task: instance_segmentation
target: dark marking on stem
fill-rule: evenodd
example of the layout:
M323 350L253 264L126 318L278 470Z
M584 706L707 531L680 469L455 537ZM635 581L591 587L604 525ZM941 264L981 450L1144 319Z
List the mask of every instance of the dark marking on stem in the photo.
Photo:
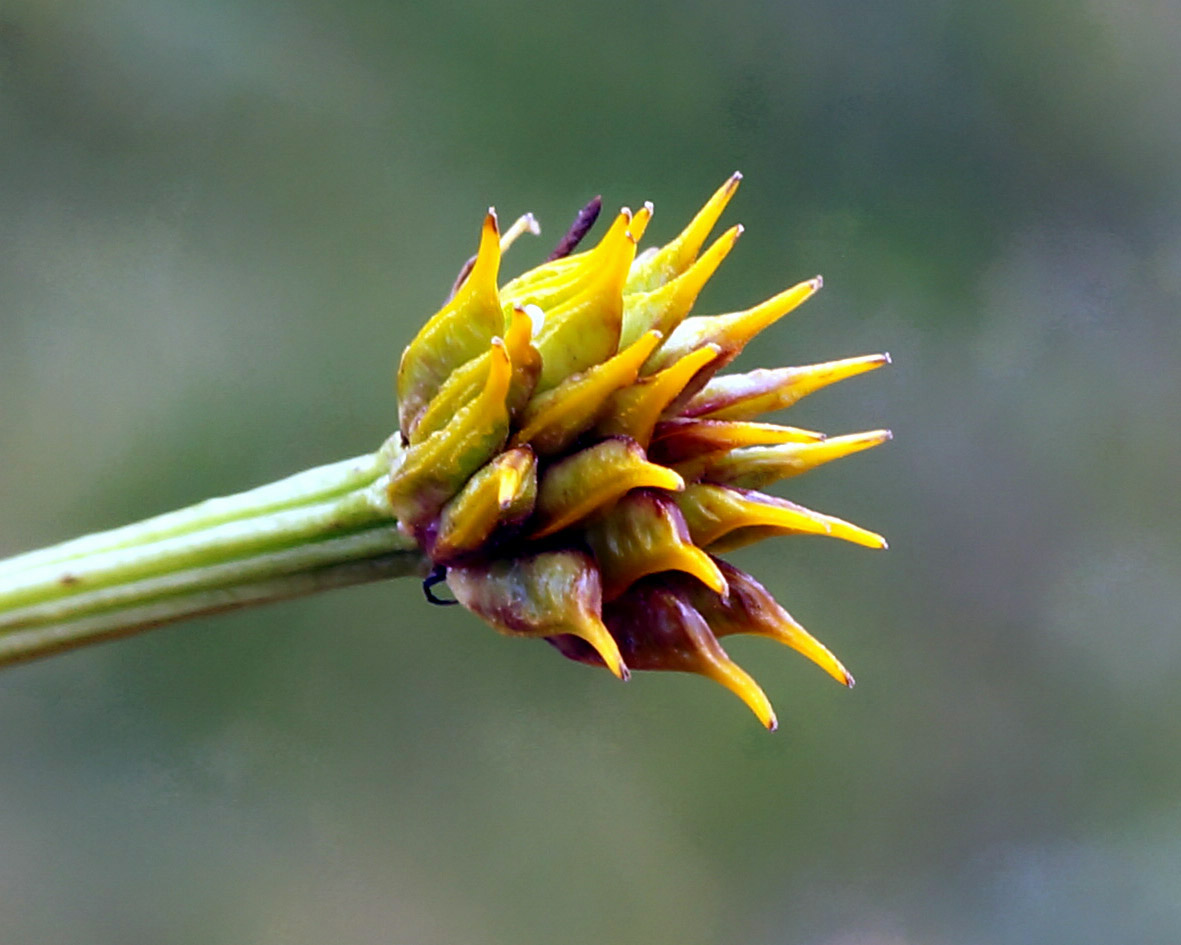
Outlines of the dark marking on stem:
M458 600L438 598L433 592L432 588L446 581L446 568L441 565L436 565L431 572L422 582L423 593L429 603L440 606L449 606L458 604Z
M568 231L561 239L551 254L547 257L547 261L551 261L565 257L573 251L593 226L599 216L602 206L602 196L596 196L578 212Z

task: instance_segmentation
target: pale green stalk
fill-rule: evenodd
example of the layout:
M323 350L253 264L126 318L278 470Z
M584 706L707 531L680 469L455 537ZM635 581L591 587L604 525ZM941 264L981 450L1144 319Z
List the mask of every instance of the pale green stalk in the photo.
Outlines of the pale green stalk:
M375 453L321 467L236 495L211 499L181 510L0 561L0 666L188 618L343 586L424 572L425 561L414 542L399 532L387 498L389 468L399 449L396 437Z

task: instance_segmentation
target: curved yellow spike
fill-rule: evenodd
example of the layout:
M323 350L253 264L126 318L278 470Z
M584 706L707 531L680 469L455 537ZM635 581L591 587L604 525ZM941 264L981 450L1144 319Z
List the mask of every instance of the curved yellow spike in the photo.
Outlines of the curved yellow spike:
M507 436L509 421L506 400L512 373L510 361L501 338L493 338L488 372L482 392L458 411L445 426L401 453L392 470L388 493L391 509L403 530L412 533L441 510L444 504L456 494L469 477L501 449Z
M728 688L742 700L768 729L774 730L777 724L773 710L765 694L755 681L731 660L717 640L703 616L678 593L658 583L646 582L604 608L604 621L618 643L624 658L633 669L678 671L702 675Z
M799 534L822 535L838 538L870 548L885 549L888 545L882 536L841 519L811 510L784 499L749 490L707 483L697 483L688 486L674 498L684 516L694 543L715 553L722 553L770 537Z
M682 411L684 416L718 420L747 420L764 413L786 408L813 392L838 381L879 368L890 363L889 353L882 353L810 365L756 370L742 374L720 376L713 379L689 401Z
M635 212L629 227L629 231L634 241L638 244L642 238L651 219L654 211L654 206L651 201L645 201L641 209Z
M588 554L571 550L559 550L513 559L500 559L485 563L451 566L447 571L448 584L459 602L505 634L530 637L552 637L569 633L584 640L593 647L607 667L620 679L626 679L629 673L618 646L601 620L601 588L599 574Z
M498 526L517 524L525 520L532 511L536 499L537 481L535 457L529 447L519 447L504 452L479 469L442 509L430 554L433 562L446 564L457 557L480 549Z
M720 351L716 346L708 345L685 356L672 365L612 394L595 430L603 436L624 435L646 447L661 416L695 376L717 357Z
M699 673L724 686L741 699L758 719L762 725L770 731L775 731L779 725L772 706L766 694L754 679L717 646L718 653L711 652L703 661Z
M719 421L678 418L662 421L655 429L650 449L653 459L667 465L741 447L786 443L803 444L823 442L826 438L823 433L769 423L742 421Z
M685 319L705 285L728 254L743 231L742 225L736 225L719 237L702 256L680 275L655 290L625 294L621 344L626 344L645 330L656 328L667 336Z
M528 402L519 420L521 428L513 438L514 445L530 443L539 454L549 455L562 451L591 426L606 407L610 395L636 379L640 367L660 342L662 335L657 331L650 331L638 339L628 348L608 360L566 380Z
M761 489L783 479L801 474L823 464L881 444L892 438L889 430L876 430L860 433L833 437L817 442L792 442L763 446L754 446L717 452L683 464L674 464L678 472L687 479L701 479L705 481L751 489Z
M633 266L627 282L627 292L648 291L658 287L685 270L692 262L740 183L742 175L736 171L711 197L682 232L672 241L654 253L640 260Z
M616 217L598 244L588 250L546 262L509 281L500 291L501 302L507 307L535 304L547 310L556 307L584 289L587 284L594 281L623 236L628 233L633 217L625 207Z
M721 554L754 544L769 538L801 534L814 534L837 538L871 549L883 550L889 547L883 536L841 519L820 513L810 513L827 526L827 530L799 528L788 526L765 525L740 526L730 531L709 546L711 552Z
M674 498L684 516L694 543L720 553L772 535L804 534L825 535L846 540L866 547L884 549L888 545L883 537L838 518L814 511L783 499L748 490L709 483L699 483L688 486ZM748 539L739 541L738 536Z
M658 369L706 343L716 343L723 349L718 368L733 360L754 336L804 302L822 287L823 281L820 275L798 284L745 311L715 316L698 316L685 319L673 332L668 340L645 367L646 372Z
M631 489L645 487L659 488L674 491L685 487L682 478L667 468L648 462L641 447L635 441L622 437L611 437L561 460L546 470L540 481L536 510L536 524L531 537L535 539L547 536L586 518L595 512L610 505Z
M534 343L541 355L542 365L538 385L540 391L548 390L572 375L605 361L618 352L622 322L622 282L635 251L635 243L624 227L615 243L607 246L612 252L604 258L598 277L581 291L557 307L546 311L544 323L535 336ZM609 242L606 235L601 246Z
M454 296L430 319L403 353L397 379L400 430L407 440L430 400L453 371L485 351L491 339L503 332L503 318L497 287L500 253L499 238L495 211L490 209L484 221L479 248L471 271Z
M513 374L507 401L510 413L514 418L518 416L533 395L541 369L541 356L532 343L532 319L521 307L509 309L508 320L504 340L513 368Z
M587 613L580 624L566 631L586 641L597 653L602 661L613 674L622 681L626 681L630 676L630 672L619 651L618 646L601 620L597 615Z
M602 575L604 601L616 598L635 582L648 575L665 571L679 571L692 575L718 594L726 594L726 583L718 567L708 555L692 544L684 519L673 501L665 494L649 489L635 489L623 496L611 509L588 524L585 534Z
M706 483L697 483L686 487L675 499L684 516L694 543L703 548L711 547L717 541L736 529L752 526L773 526L786 532L829 535L832 529L823 516L784 500L723 486Z
M851 688L854 684L854 678L837 658L794 619L754 577L722 560L714 560L727 581L730 593L725 597L715 594L695 582L672 576L672 586L682 593L702 615L717 638L740 634L760 636L776 640L794 649L816 664L841 684Z

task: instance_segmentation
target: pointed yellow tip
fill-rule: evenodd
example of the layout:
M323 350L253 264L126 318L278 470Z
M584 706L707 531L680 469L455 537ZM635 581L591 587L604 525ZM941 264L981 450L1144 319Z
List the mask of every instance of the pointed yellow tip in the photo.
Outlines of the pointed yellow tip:
M689 290L694 300L725 259L745 230L742 224L735 224L718 237L714 242L679 278Z
M630 672L623 659L617 644L603 623L598 618L588 614L587 619L572 631L593 647L611 673L622 681L629 681Z
M500 262L501 248L497 215L495 209L490 206L482 225L480 241L472 268L463 287L474 292L478 291L495 292Z
M680 571L695 578L720 597L726 598L730 590L725 578L718 566L708 554L691 544L670 545L664 553L653 573L660 571Z
M654 204L650 201L645 201L642 207L633 215L629 231L632 237L637 243L641 240L652 217L654 212Z
M726 599L729 594L729 586L720 569L709 555L695 546L689 545L688 548L695 552L692 570L685 568L721 598Z
M679 493L685 489L686 484L683 478L673 470L657 464L649 463L644 470L641 485Z
M770 701L763 690L748 673L731 660L726 659L711 659L702 671L710 678L727 688L741 699L765 728L773 732L778 725L776 716Z
M822 287L823 282L820 276L797 284L741 314L735 333L741 340L739 345L744 345L748 340L804 303Z
M784 611L780 611L780 620L768 634L796 651L822 669L838 682L850 688L854 685L853 677L836 656Z
M883 536L841 519L831 516L824 515L823 518L828 526L828 533L831 537L838 538L869 548L879 550L884 550L888 548L888 543Z

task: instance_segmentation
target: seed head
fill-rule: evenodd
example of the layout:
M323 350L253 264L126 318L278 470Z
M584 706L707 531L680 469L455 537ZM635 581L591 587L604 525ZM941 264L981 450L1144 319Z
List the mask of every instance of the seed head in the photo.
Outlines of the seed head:
M828 438L820 433L753 419L788 406L818 388L889 363L884 354L804 366L719 375L752 338L820 290L819 275L746 310L713 316L689 316L699 293L743 232L740 225L728 230L703 252L701 248L742 177L736 173L715 193L679 236L663 247L635 254L653 207L620 211L594 248L569 255L598 212L597 199L583 211L550 260L500 285L501 252L517 231L536 226L528 216L502 240L493 210L484 219L479 248L444 307L431 318L402 355L397 384L403 449L395 460L388 495L401 529L416 540L464 606L505 634L544 638L569 658L603 666L622 679L633 669L672 670L701 674L733 690L769 729L776 717L762 689L724 652L718 638L740 633L771 637L796 649L848 687L854 679L834 656L791 617L759 582L716 556L767 537L797 534L828 535L873 548L887 547L880 535L758 490L832 460L889 440L885 429Z

